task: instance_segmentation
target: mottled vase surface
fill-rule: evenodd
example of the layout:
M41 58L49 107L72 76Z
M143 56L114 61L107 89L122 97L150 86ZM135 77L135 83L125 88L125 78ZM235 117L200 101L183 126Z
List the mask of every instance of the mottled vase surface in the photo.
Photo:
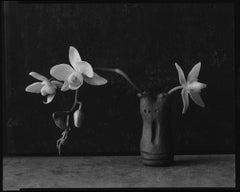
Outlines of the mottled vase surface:
M163 166L170 165L173 161L174 154L173 153L173 148L171 128L171 107L170 96L166 93L159 93L155 98L147 94L140 96L140 110L143 122L142 137L140 143L140 151L143 163L146 165L157 166Z

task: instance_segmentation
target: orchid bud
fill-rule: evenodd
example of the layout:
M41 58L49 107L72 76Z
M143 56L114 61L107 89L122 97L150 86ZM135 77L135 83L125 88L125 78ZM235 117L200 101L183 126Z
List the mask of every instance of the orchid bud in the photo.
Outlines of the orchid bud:
M82 126L83 120L84 117L82 112L81 109L81 102L79 108L75 111L73 115L74 119L74 123L75 127L80 128Z
M67 129L68 128L69 114L65 111L57 111L59 112L54 112L52 115L54 121L57 127L58 127L63 130Z

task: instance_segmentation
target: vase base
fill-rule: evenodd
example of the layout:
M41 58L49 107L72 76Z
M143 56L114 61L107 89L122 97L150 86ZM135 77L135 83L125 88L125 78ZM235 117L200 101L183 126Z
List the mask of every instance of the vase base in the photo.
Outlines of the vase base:
M144 165L151 166L168 166L172 165L174 161L174 157L173 154L153 154L146 152L141 151L142 162Z

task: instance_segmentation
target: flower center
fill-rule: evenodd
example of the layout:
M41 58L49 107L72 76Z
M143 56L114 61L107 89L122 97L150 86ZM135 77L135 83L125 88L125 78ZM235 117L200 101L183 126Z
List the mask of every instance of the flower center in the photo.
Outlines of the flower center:
M200 91L203 87L204 86L200 83L196 81L192 81L194 82L189 83L187 87L188 87L189 90L198 91Z
M74 76L71 77L71 79L72 83L76 84L80 83L80 81L78 77L74 75Z
M48 95L49 94L54 94L55 93L55 89L54 86L49 85L51 86L47 85L49 84L43 83L46 84L42 87L41 91L41 95L44 96Z
M83 82L83 79L81 74L77 73L72 73L69 77L68 79L69 83L71 86L76 88L81 86Z

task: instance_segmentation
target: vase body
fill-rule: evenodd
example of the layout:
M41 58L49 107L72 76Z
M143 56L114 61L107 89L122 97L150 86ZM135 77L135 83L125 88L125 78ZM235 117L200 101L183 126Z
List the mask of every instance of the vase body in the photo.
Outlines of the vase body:
M145 94L140 97L140 110L143 122L142 136L140 143L140 152L143 164L153 166L164 166L171 165L174 158L172 137L171 126L171 107L170 96L166 93L159 93L156 97L152 97L148 94Z

